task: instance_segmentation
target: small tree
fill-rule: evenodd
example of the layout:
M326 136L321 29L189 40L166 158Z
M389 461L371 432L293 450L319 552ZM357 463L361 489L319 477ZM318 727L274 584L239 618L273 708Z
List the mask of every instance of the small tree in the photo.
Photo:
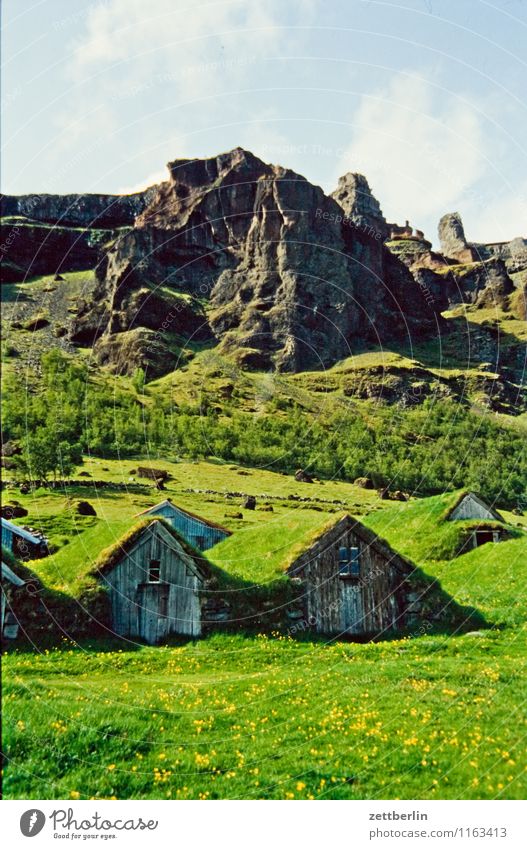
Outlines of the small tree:
M50 475L56 480L59 476L63 478L70 476L76 465L82 462L82 454L80 445L62 440L48 428L39 428L35 433L27 437L24 441L22 454L17 459L17 465L30 479L47 481Z

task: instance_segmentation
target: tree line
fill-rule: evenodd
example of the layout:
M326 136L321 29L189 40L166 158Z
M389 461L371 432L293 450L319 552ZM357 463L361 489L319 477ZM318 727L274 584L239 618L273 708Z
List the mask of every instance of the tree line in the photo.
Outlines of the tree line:
M210 403L179 405L165 393L146 394L139 373L128 389L99 375L93 377L86 366L56 350L43 355L41 385L32 389L21 388L14 374L5 378L3 412L3 441L13 440L23 449L17 460L19 474L27 478L45 480L70 476L85 454L110 458L117 457L162 456L167 459L216 457L236 463L290 473L301 467L321 478L353 479L367 475L379 486L389 486L411 492L429 494L462 487L474 489L503 504L518 505L526 491L527 463L522 434L450 401L425 400L421 405L405 410L393 406L371 406L366 414L350 408L315 416L293 402L276 414L254 416L228 404L219 409Z

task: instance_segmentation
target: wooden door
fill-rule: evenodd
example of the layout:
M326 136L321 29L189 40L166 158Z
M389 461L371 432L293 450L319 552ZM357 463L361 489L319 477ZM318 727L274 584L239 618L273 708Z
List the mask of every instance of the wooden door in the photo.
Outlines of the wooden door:
M364 610L362 590L358 582L350 580L340 580L341 618L341 623L342 631L351 634L357 634L361 633L365 630L364 615Z
M139 622L139 636L149 643L154 644L166 636L168 632L168 620L167 616L168 606L169 584L162 582L140 584L138 588Z

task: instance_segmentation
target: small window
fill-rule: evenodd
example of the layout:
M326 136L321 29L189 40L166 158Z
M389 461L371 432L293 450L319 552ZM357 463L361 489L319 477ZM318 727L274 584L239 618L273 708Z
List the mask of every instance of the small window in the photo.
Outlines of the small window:
M150 562L148 574L148 581L151 582L156 583L160 581L160 560L151 560Z
M339 547L339 576L342 578L355 578L360 576L360 556L358 547Z

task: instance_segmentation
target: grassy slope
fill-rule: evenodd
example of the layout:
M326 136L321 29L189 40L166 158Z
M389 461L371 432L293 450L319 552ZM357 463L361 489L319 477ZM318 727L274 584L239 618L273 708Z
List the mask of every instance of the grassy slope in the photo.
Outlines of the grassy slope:
M233 562L232 574L254 581L256 565L264 582L275 576L274 571L279 564L280 549L298 543L306 532L323 523L336 511L345 509L358 514L385 506L375 492L350 484L330 481L310 484L299 483L291 476L210 462L190 462L172 463L165 460L100 460L93 458L84 463L82 471L91 475L94 482L105 480L126 485L126 491L116 491L98 487L79 487L62 491L39 490L27 495L8 491L4 501L14 498L29 510L29 516L18 521L44 530L54 544L62 546L55 556L32 564L32 568L54 589L65 589L63 574L73 581L76 562L81 572L93 552L112 542L125 531L136 514L167 497L183 507L236 531L225 550L220 546L215 547L213 561L227 568L229 559ZM134 475L139 464L170 470L171 477L164 492L160 493L146 480ZM73 512L67 498L88 500L96 510L98 518L80 517ZM257 495L257 510L248 512L243 508L244 496L225 497L234 491ZM312 499L309 503L297 503L292 496ZM275 555L265 556L270 547L277 550ZM273 513L259 508L271 505ZM146 485L144 491L137 488L139 483ZM232 517L240 511L243 519ZM247 560L246 550L251 551L251 559ZM201 492L187 492L188 488Z
M328 518L317 512L296 510L288 515L272 518L265 524L239 531L213 548L209 554L211 560L226 571L236 576L252 582L263 584L282 576L284 571L283 567L292 548L299 544L303 538L326 522Z

